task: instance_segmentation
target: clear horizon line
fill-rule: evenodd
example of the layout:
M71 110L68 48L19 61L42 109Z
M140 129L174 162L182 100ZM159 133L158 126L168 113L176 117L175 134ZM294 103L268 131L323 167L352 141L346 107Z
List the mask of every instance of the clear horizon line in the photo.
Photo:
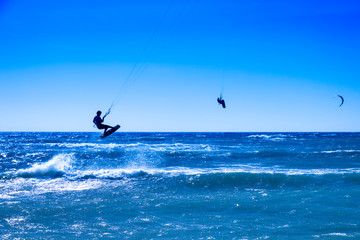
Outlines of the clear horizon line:
M123 132L118 132L115 134L124 133L360 133L360 131L129 131ZM92 131L28 131L7 130L3 131L0 131L0 133L98 133L100 134L102 132Z

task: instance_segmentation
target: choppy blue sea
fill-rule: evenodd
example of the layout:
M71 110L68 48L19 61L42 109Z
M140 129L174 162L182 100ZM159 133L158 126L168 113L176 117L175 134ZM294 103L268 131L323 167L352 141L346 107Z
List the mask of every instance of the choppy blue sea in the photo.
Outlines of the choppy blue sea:
M360 239L360 133L120 133L116 133L105 139L99 139L100 133L0 133L0 239Z

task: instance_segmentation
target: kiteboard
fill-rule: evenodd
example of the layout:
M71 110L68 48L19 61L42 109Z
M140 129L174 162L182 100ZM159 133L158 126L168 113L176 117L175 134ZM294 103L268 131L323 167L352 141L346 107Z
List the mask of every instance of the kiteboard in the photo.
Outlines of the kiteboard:
M101 138L104 138L110 135L116 131L120 128L120 125L116 125L115 127L107 131L103 134L99 137Z

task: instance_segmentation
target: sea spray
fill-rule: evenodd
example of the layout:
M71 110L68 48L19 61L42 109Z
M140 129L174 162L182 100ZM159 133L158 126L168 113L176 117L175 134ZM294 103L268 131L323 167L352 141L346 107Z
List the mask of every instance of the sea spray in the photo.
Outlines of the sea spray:
M60 177L66 173L67 171L71 170L72 166L71 165L73 161L73 155L75 154L60 154L53 157L53 158L48 161L44 163L37 163L33 164L30 168L25 169L21 169L16 172L16 175L22 177Z

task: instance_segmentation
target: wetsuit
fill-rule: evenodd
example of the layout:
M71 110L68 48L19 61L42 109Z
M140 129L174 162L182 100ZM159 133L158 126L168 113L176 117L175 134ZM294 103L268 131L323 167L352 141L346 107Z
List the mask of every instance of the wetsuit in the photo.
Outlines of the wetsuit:
M104 132L104 133L106 132L108 128L113 128L113 127L106 125L105 125L101 123L105 120L100 118L102 117L98 116L95 116L93 121L95 125L96 125L98 129L105 129Z

